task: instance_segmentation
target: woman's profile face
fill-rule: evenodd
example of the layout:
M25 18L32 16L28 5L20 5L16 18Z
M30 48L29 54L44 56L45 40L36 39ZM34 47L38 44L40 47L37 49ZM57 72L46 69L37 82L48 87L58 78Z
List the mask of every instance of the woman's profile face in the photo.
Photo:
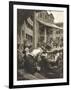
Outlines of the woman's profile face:
M27 48L26 46L25 51L28 52L29 50L28 46Z

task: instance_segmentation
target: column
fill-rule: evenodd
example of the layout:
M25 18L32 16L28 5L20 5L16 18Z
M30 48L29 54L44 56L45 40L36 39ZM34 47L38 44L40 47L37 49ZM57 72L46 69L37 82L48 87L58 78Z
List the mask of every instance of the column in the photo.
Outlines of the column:
M26 23L24 19L24 39L26 39Z
M24 19L24 22L22 26L21 27L21 44L24 44L24 42L26 38L26 27L25 29L26 23ZM23 33L24 31L24 35Z
M47 31L45 26L44 31L44 43L48 42L47 41Z
M55 43L56 35L56 30L53 30L53 44L54 42L53 49L55 47Z
M21 27L20 33L21 35L21 46L22 44L22 25Z
M56 38L56 30L53 30L53 40L57 39Z
M38 36L38 23L36 19L36 11L34 11L34 15L33 19L34 17L33 22L33 48L37 48Z

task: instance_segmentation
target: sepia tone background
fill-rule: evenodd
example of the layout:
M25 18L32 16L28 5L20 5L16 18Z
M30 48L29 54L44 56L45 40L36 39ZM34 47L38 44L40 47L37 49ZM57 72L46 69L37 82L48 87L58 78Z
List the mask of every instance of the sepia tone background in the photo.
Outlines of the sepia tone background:
M64 20L63 18L64 12L58 11L46 10L48 11L44 10L33 10L21 9L17 9L17 41L18 57L17 56L18 64L18 74L17 72L18 76L18 80L22 80L24 76L24 73L27 77L27 80L29 76L30 78L28 79L34 79L34 76L36 76L30 72L32 72L33 71L39 73L35 75L37 76L35 77L40 76L36 79L42 79L43 76L46 76L43 78L49 78L47 79L54 78L62 78L63 76L63 26ZM42 46L45 50L46 48L46 52L44 49L43 51L46 56L47 53L47 59L43 58L42 55L39 55L39 52L33 60L30 56L28 57L29 56L25 56L29 59L27 60L26 58L22 57L22 54L26 55L22 52L25 52L26 47L30 48L29 49L29 53L33 52L35 49L39 50L40 47L42 50ZM30 63L29 62L30 60L35 61L35 59L36 58L37 61L35 63L39 64L41 70L39 72L34 69L31 68L33 68L32 64L33 64L31 61ZM25 67L28 68L28 75L23 72L25 71L23 71ZM25 62L30 64L27 64L25 66ZM38 66L37 64L35 68L39 67ZM41 61L39 62L38 61L40 60L41 58ZM29 72L30 74L31 73L31 77L30 76ZM50 53L47 52L49 51ZM20 54L18 53L21 52Z

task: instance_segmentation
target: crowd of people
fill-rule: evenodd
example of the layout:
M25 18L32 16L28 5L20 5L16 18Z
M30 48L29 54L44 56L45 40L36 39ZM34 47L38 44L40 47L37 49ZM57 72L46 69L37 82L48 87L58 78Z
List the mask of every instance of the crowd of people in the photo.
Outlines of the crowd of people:
M52 49L51 50L50 46L48 46L44 44L42 45L40 46L39 44L38 46L35 50L34 48L33 50L31 46L25 46L24 48L20 45L18 45L17 52L17 79L20 80L25 80L40 79L45 79L58 78L62 78L63 76L63 48L57 49ZM48 49L49 47L50 49Z

